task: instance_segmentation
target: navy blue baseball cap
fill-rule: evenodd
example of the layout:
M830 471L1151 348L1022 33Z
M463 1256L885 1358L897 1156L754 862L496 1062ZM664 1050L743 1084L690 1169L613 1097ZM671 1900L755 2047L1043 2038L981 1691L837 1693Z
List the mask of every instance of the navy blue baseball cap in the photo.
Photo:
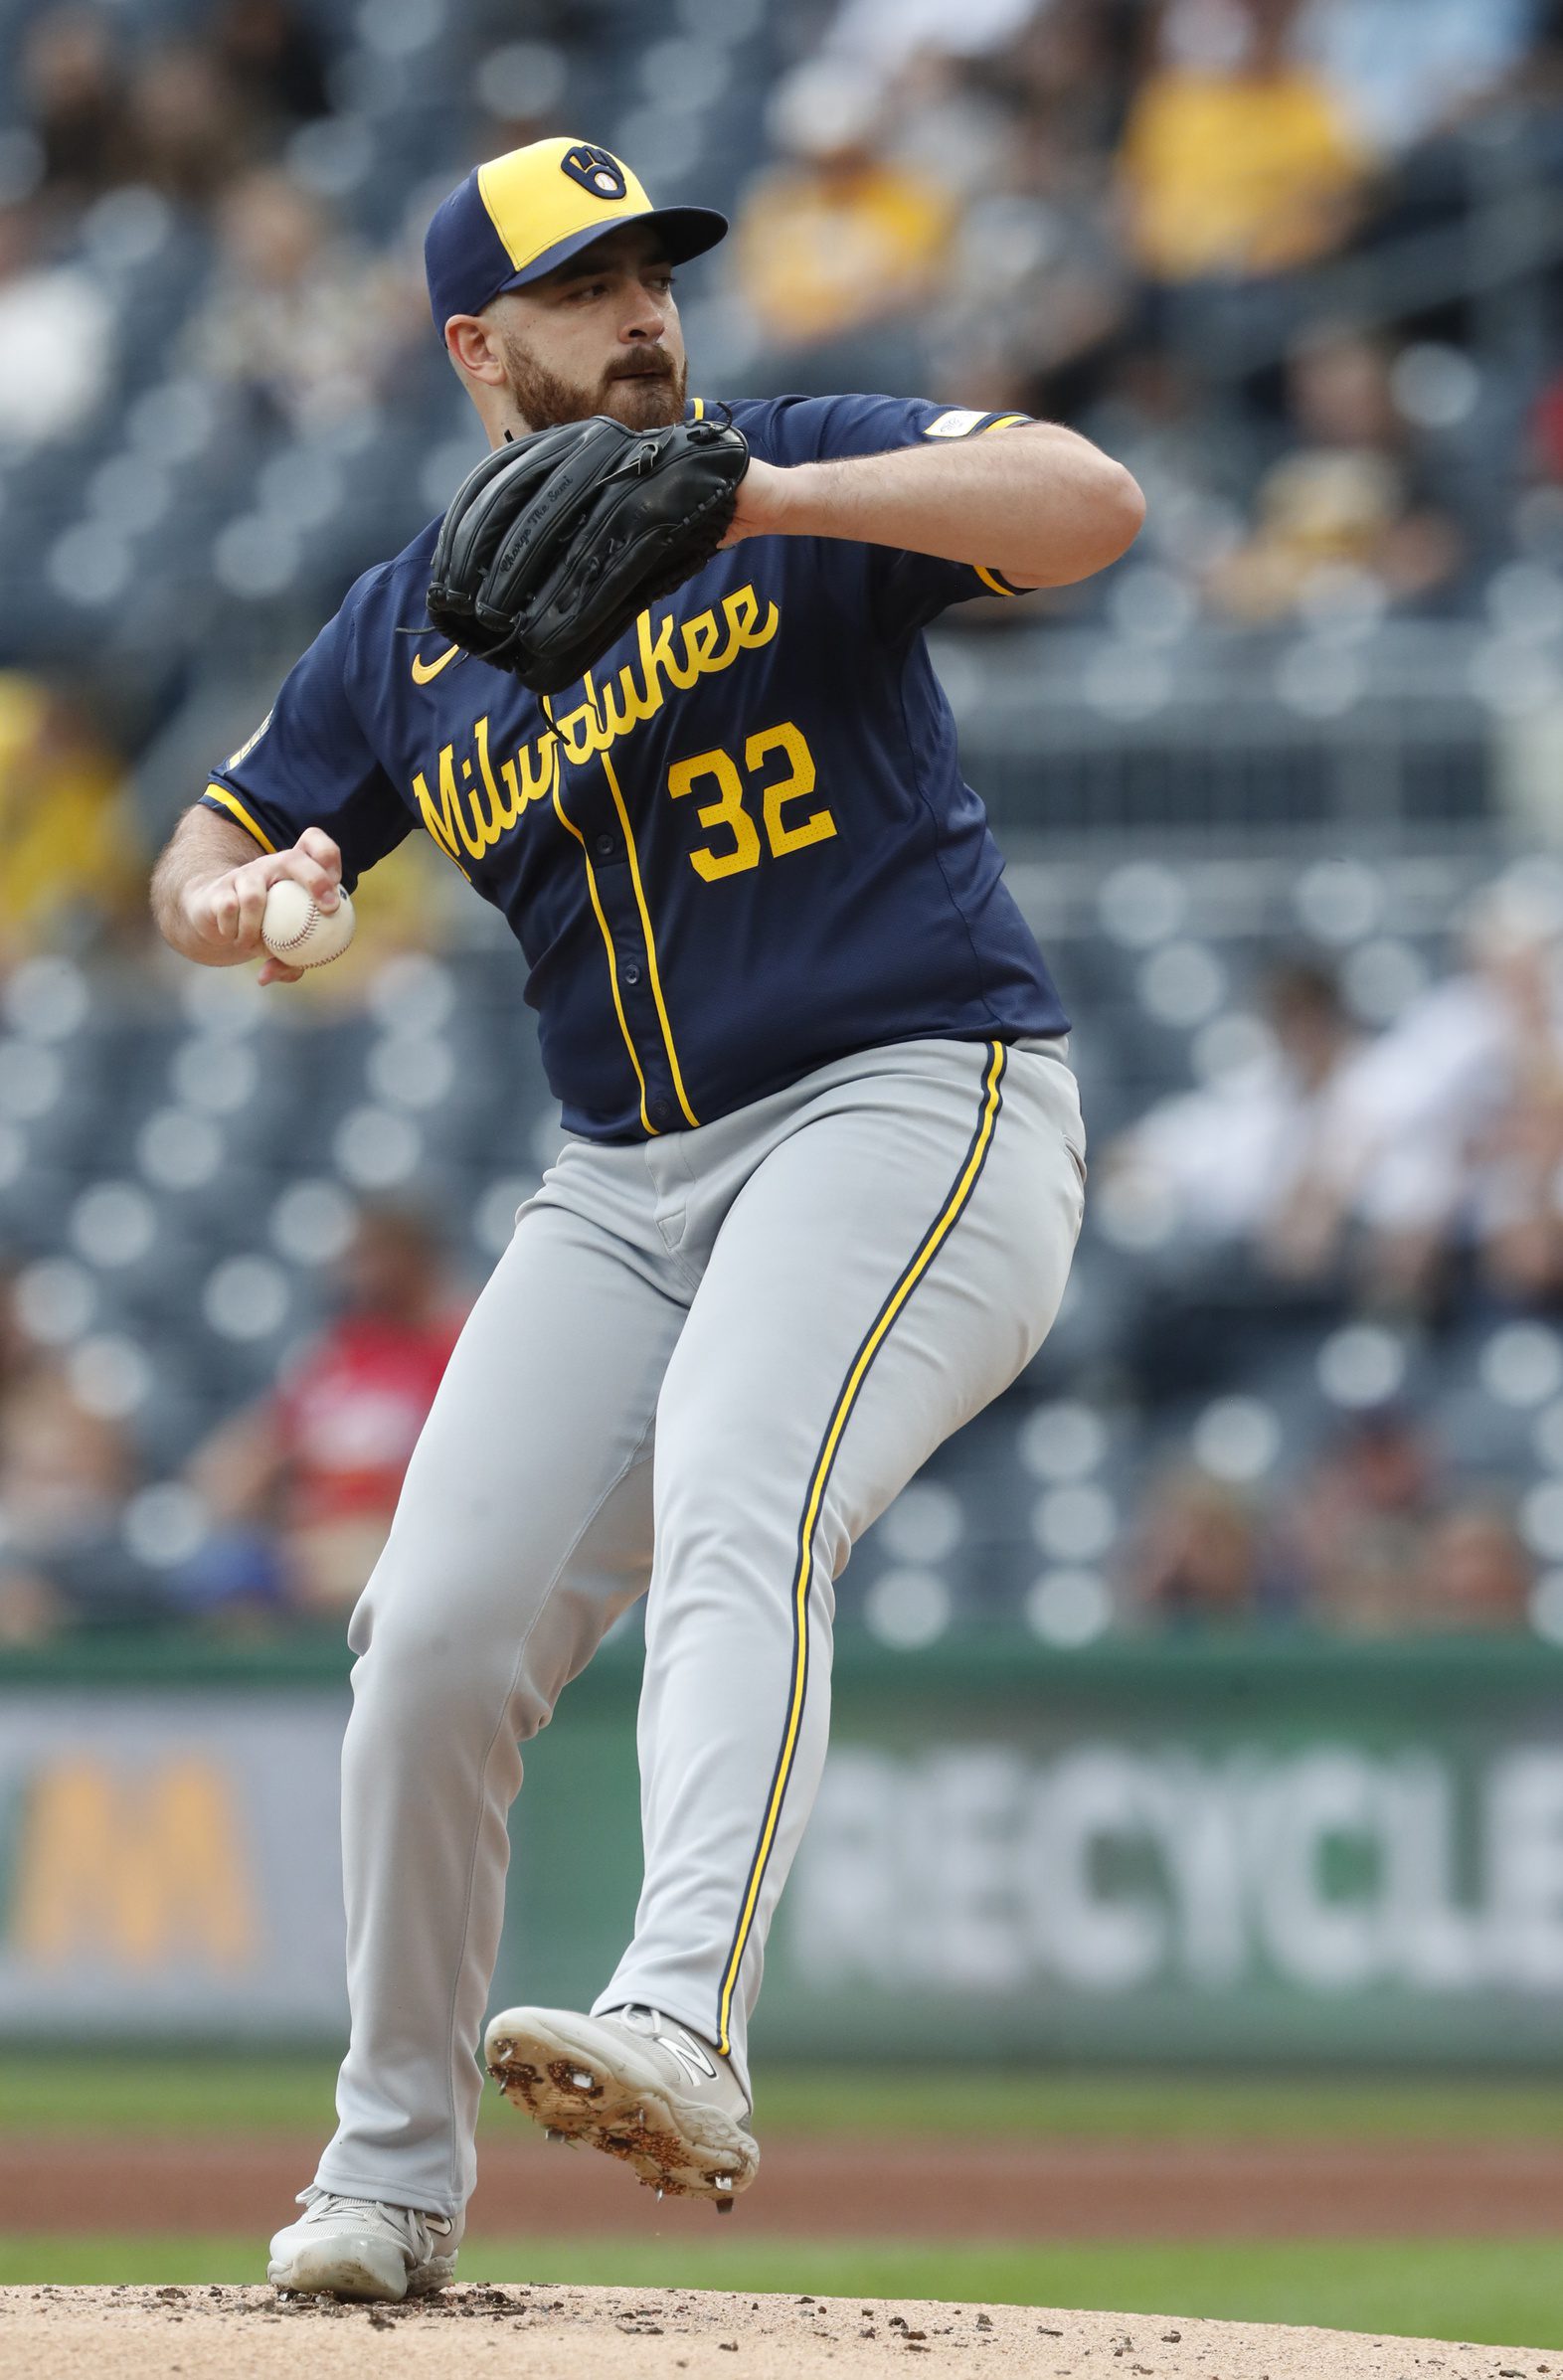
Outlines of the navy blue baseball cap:
M646 221L657 228L670 262L680 263L713 248L729 230L727 218L713 209L685 206L655 209L638 179L622 162L601 146L567 138L551 138L524 146L475 167L435 211L425 240L426 271L434 326L440 337L451 314L477 314L493 297L543 276L621 224Z

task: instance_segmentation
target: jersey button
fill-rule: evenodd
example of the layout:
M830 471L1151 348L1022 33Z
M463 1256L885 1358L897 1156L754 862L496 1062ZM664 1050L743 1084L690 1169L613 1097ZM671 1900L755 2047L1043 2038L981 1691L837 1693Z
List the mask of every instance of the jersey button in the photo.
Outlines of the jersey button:
M621 969L621 979L628 986L637 986L641 979L641 969L637 962L627 961Z
M667 1123L670 1118L672 1111L669 1102L661 1099L654 1099L649 1103L648 1112L652 1121L659 1126Z
M609 833L605 832L598 835L595 840L598 853L602 856L608 856L612 854L615 848L614 837Z

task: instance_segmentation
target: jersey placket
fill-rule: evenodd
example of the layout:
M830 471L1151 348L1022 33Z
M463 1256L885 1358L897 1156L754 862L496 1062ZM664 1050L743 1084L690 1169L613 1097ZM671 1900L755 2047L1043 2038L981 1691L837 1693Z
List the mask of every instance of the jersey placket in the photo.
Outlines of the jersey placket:
M566 748L561 737L553 807L581 848L589 896L604 941L616 1019L636 1076L641 1123L649 1136L698 1121L688 1099L667 1012L647 901L627 807L608 754L599 754L596 765L577 765L565 799ZM544 709L553 724L553 709L545 697Z

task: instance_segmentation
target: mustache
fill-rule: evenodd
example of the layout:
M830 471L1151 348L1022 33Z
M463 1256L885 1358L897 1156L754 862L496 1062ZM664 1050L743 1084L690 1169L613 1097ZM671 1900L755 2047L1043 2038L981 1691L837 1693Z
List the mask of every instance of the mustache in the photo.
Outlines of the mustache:
M674 371L670 358L654 354L646 360L629 362L608 373L609 380L649 379L654 378L671 380L674 376Z

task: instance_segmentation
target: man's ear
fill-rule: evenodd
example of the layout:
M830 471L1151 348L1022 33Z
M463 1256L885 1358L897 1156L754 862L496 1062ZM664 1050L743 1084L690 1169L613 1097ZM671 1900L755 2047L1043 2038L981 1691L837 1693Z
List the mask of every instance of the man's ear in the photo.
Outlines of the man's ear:
M445 347L452 362L462 374L496 387L505 385L506 374L502 354L489 326L478 315L456 314L448 318L444 326Z

